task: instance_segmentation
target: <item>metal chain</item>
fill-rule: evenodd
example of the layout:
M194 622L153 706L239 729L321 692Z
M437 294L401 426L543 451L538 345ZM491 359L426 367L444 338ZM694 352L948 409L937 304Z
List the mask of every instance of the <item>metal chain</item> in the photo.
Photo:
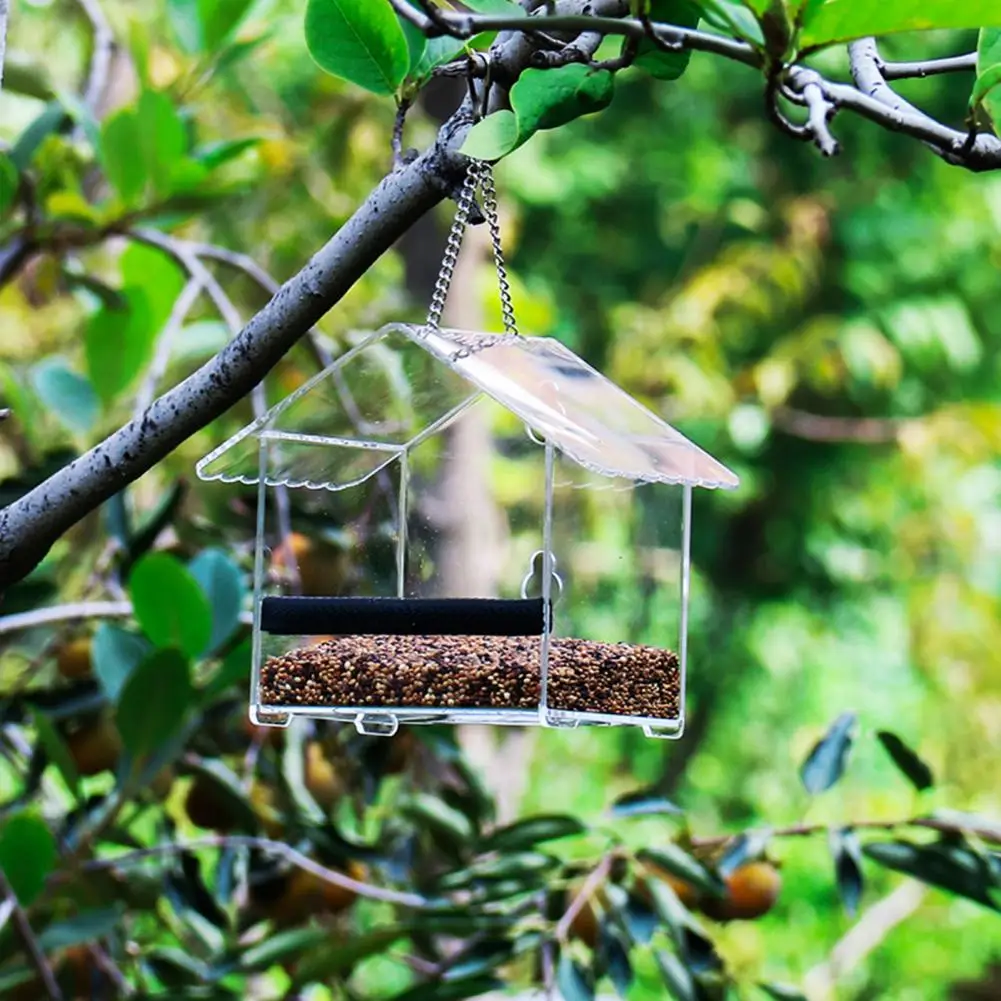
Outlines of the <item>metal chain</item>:
M441 317L453 277L464 233L473 206L477 188L482 188L482 205L490 232L495 266L497 273L504 329L507 336L519 337L511 297L511 291L502 249L496 193L491 167L483 161L471 160L459 197L457 211L449 233L441 267L435 285L425 326L430 330L440 330ZM462 348L459 357L474 353L472 347Z
M426 327L432 330L439 330L442 314L452 280L469 215L472 208L479 177L478 172L473 169L477 161L473 161L465 177L458 201L458 208L448 236L442 263L433 292L426 322Z
M502 249L496 192L492 170L488 164L482 163L480 178L483 195L483 206L490 231L494 258L497 273L504 329L509 336L519 336L511 298L511 292Z

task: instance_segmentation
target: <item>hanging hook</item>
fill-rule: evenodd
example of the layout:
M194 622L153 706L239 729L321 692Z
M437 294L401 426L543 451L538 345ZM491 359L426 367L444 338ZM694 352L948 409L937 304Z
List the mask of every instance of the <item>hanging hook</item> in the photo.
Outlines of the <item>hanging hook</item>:
M521 587L521 596L524 600L528 598L528 588L536 572L536 561L545 555L544 550L536 550L532 555L529 562L529 570L522 582ZM563 592L563 581L556 569L557 560L555 554L550 554L552 568L551 573L552 579L557 583L557 596L555 600L559 600Z

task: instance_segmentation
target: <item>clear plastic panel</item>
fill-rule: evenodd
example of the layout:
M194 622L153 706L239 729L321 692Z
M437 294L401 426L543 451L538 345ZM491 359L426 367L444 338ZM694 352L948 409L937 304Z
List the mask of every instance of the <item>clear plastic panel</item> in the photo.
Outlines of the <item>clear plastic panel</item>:
M401 327L409 336L424 343L430 352L508 409L574 461L602 475L710 487L734 488L738 477L555 339L442 330L429 334L416 327Z
M411 337L394 328L386 328L368 336L315 377L200 461L196 469L201 479L256 483L257 447L253 440L262 435L289 442L328 444L338 449L357 448L360 454L353 457L331 451L328 468L324 471L315 451L288 460L306 462L309 471L289 474L289 485L307 485L314 488L343 489L382 468L385 460L372 452L396 452L425 433L478 393L463 377L440 362ZM285 481L281 462L294 451L286 448L267 470L273 484Z
M685 488L659 484L635 484L598 477L561 458L554 474L553 544L561 590L555 604L544 721L550 725L607 724L638 724L659 736L678 736L683 726L687 618L683 593L687 539L684 529Z

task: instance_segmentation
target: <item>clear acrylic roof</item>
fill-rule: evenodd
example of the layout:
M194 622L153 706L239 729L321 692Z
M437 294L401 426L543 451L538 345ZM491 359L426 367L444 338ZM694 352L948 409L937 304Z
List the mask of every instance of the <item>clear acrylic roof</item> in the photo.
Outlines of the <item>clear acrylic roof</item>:
M270 484L338 489L362 482L420 440L445 428L482 392L521 419L541 439L549 439L566 457L601 475L640 481L678 483L714 488L733 488L739 484L734 474L555 339L474 333L444 329L432 332L415 325L394 324L377 331L198 463L197 473L203 479L256 484L259 475L261 442L267 442L266 480Z

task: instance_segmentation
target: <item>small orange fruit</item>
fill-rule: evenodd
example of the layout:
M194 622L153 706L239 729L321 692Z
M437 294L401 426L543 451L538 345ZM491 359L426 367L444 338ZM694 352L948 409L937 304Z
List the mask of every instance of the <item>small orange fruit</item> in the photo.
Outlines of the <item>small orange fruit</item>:
M705 898L701 903L701 908L706 915L719 921L756 919L769 912L774 905L781 891L781 877L775 866L766 861L755 861L740 866L725 878L727 893L724 898Z
M305 750L304 784L319 806L329 811L345 792L344 782L335 767L327 758L320 743L315 741L307 744Z
M103 718L83 726L67 735L65 741L77 771L82 776L92 776L106 770L114 769L122 753L122 742L117 729L110 719Z
M599 924L595 909L589 899L574 917L570 924L569 933L571 938L576 938L593 950L595 949L598 940Z
M91 676L92 671L91 654L91 641L89 637L78 637L61 646L56 654L57 669L62 676L69 680L77 680Z

